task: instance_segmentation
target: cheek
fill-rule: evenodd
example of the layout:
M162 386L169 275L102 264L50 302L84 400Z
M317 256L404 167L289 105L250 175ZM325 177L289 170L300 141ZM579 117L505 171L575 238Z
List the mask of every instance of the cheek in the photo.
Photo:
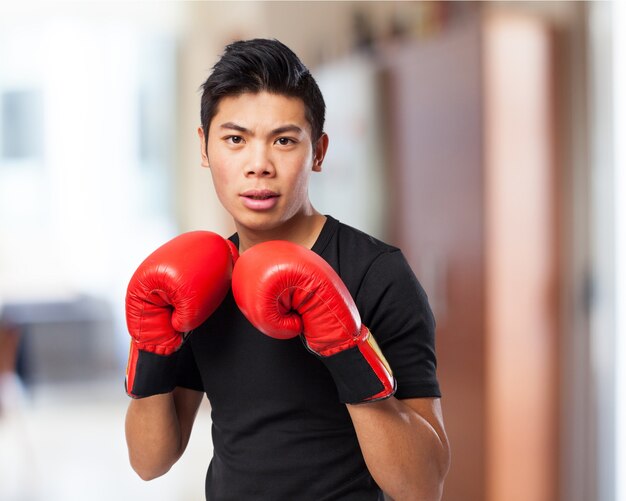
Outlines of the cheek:
M232 176L235 171L234 166L230 165L229 158L222 153L218 148L212 148L209 143L208 157L211 173L216 189L219 189L230 184Z
M210 168L211 176L213 181L214 189L218 197L224 204L228 203L229 195L231 191L232 180L228 174L228 169L224 169L221 165L212 164Z
M298 174L293 177L290 184L291 184L292 190L298 200L308 196L308 191L309 179L311 171L309 166L309 168L299 170Z
M305 192L308 191L309 180L310 176L310 170L306 170L308 171L302 173L299 177L298 182L298 189Z

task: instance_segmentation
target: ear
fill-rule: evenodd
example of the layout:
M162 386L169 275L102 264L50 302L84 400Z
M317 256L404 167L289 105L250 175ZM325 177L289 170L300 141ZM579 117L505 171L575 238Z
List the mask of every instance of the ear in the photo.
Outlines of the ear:
M322 164L326 154L328 147L329 142L329 138L326 133L322 133L322 134L315 145L314 153L313 166L313 172L321 172L322 168Z
M210 166L208 157L207 146L203 128L199 126L197 131L200 142L201 156L201 163L202 167L210 168Z

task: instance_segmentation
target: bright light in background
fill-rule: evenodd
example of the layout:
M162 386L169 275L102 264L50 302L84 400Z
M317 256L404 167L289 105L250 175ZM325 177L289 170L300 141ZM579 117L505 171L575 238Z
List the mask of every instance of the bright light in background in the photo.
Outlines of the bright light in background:
M614 148L615 190L614 194L615 206L615 238L616 272L615 276L616 306L616 382L615 387L616 459L615 463L616 501L626 501L626 330L626 36L623 29L626 24L626 5L622 2L613 2L613 81L614 103Z
M128 351L128 339L124 319L125 285L142 258L177 232L173 207L177 130L177 18L183 3L166 2L146 8L146 3L43 3L35 8L28 2L13 2L13 9L0 3L0 321L19 325L25 371L16 370L28 390L0 370L0 499L58 500L83 499L122 499L145 498L159 500L200 499L211 444L209 415L204 414L184 459L165 477L146 484L129 467L122 425L127 401L123 388L123 369ZM102 328L91 328L97 321L84 297L108 305Z
M119 15L99 16L97 12L79 15L66 12L42 17L24 17L2 28L0 35L0 252L0 305L19 302L71 300L79 294L106 299L112 306L121 360L125 355L128 341L123 318L124 285L145 254L175 234L172 184L176 133L175 44L173 36Z

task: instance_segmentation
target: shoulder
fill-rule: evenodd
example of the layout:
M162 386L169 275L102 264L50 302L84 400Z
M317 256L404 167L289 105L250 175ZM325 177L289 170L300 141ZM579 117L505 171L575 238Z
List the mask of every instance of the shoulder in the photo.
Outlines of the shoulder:
M372 283L371 277L383 276L390 279L412 273L400 249L353 227L329 217L323 240L317 250L323 258L329 262L341 277L354 297L358 294L365 281Z
M360 261L373 261L382 254L399 253L400 251L397 247L393 246L358 229L327 216L327 221L317 242L313 249L326 258L344 258L348 257L352 260L356 259Z
M351 247L374 258L384 254L400 252L400 249L368 234L358 229L338 221L338 236L341 245L347 248Z

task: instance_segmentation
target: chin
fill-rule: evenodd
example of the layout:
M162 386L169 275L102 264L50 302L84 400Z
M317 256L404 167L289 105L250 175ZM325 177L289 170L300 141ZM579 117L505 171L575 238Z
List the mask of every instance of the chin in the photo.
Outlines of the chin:
M284 223L281 219L268 215L256 214L251 217L247 217L235 218L236 224L249 230L261 232L264 231L270 231L279 227Z

